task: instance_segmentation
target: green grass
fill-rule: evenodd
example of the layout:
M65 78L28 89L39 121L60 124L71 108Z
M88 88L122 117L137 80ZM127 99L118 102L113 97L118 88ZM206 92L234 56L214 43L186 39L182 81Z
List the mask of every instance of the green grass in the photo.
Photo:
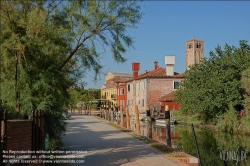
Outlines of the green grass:
M201 120L199 115L197 114L188 115L184 114L180 111L172 111L171 113L173 118L177 121L177 123L179 122L180 123L182 122L191 124L192 122L195 125L202 125L203 123L203 121Z

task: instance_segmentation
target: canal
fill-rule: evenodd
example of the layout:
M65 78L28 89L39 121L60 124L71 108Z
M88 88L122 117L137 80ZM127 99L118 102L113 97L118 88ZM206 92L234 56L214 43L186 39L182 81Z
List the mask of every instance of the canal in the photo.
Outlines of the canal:
M241 135L233 135L228 133L211 131L212 130L207 130L199 128L195 128L195 134L196 134L199 151L201 158L202 166L233 166L237 165L242 166L250 166L250 152L247 151L250 150L250 137ZM172 147L198 158L197 152L195 146L194 140L192 132L190 125L171 125L171 137ZM159 126L152 122L152 139L164 144L166 144L166 130L165 126ZM141 135L148 137L149 136L148 131L149 126L147 121L140 121L140 127ZM136 131L135 121L131 119L130 122L132 131Z

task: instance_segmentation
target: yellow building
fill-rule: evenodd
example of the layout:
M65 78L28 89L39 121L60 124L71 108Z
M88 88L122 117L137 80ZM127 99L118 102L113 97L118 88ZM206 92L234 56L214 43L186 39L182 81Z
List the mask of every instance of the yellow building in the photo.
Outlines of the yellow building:
M112 72L108 72L105 76L105 84L102 85L101 89L101 93L102 107L107 108L108 108L112 107L117 106L117 85L118 85L128 79L132 77L132 73L122 73Z

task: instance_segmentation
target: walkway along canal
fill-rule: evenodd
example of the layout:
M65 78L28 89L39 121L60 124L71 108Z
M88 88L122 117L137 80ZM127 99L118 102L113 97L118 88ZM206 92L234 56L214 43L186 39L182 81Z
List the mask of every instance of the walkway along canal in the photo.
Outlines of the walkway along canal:
M82 161L77 163L72 162L66 166L77 166L81 165L88 166L130 166L189 166L177 160L172 159L168 157L163 153L157 149L151 147L140 141L136 139L130 135L119 130L108 124L109 122L105 120L91 116L77 114L73 114L67 121L68 124L67 127L66 135L63 136L63 140L65 145L64 150L67 151L74 152L73 155L80 157L81 158L74 158L71 160L78 161ZM77 153L81 151L85 153ZM69 156L71 159L72 155Z
M248 136L231 134L223 132L216 132L211 130L207 130L195 127L195 131L200 154L202 163L202 166L233 166L237 165L242 166L250 166L250 137ZM171 125L171 137L172 147L198 158L190 125ZM148 137L161 143L166 144L166 127L157 125L153 121L151 128L152 134L148 133L149 125L147 121L140 121L140 134L144 136ZM116 116L111 116L111 111L108 111L104 114L100 116L120 125L120 115ZM137 132L135 118L132 116L130 116L130 124L131 130ZM124 111L123 120L123 127L127 128L127 121L126 114Z
M232 134L223 132L219 132L198 128L195 127L195 132L199 149L200 156L201 158L202 166L233 166L237 165L242 166L250 166L250 136ZM198 158L193 136L191 128L191 125L171 125L171 137L172 147ZM150 138L164 144L167 144L166 133L166 127L161 125L156 125L155 121L152 123L151 130L149 130L149 125L147 121L140 121L140 134L147 137L152 137ZM136 128L136 122L134 117L130 115L130 126L133 131L138 132ZM124 113L123 125L126 129L127 124L126 119L126 114ZM120 116L116 116L114 122L120 125ZM148 133L148 131L152 131L152 133Z

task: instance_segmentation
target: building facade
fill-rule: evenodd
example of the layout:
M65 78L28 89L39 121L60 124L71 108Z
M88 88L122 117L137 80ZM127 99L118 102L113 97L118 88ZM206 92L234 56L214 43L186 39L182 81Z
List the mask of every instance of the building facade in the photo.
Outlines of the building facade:
M179 84L184 78L185 77L181 74L176 72L174 72L174 61L175 57L173 56L167 56L166 55L165 60L166 67L164 68L158 66L158 62L156 60L154 63L154 69L150 71L146 71L142 74L137 76L136 75L138 74L132 74L136 76L134 77L126 82L127 86L127 104L131 115L132 113L133 115L135 105L137 105L139 110L140 114L144 114L146 111L146 106L149 105L154 105L159 104L159 99L163 96L176 90ZM132 71L135 72L139 72L137 71Z
M124 105L125 104L127 103L124 103L125 98L124 96L125 94L126 96L124 86L122 91L122 87L120 87L120 84L122 84L128 79L121 76L115 76L110 79L105 81L105 83L101 88L101 100L103 100L104 109L105 108L116 107L120 104L122 100ZM122 93L123 92L125 93Z

